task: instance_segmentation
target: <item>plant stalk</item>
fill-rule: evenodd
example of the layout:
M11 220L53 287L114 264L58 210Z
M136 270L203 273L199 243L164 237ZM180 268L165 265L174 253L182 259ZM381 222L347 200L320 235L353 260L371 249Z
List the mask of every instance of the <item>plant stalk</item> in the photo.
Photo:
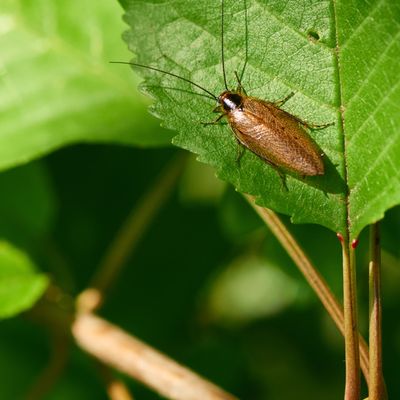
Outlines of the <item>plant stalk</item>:
M296 265L318 297L328 313L343 336L345 334L343 309L335 296L322 276L317 270L291 233L288 230L276 213L271 210L259 206L255 204L253 197L245 194L245 197L264 222L272 232L292 259ZM369 356L368 347L363 337L359 334L359 343L361 362L361 366L367 385L369 381Z
M39 323L53 327L65 335L71 334L81 349L98 360L105 365L129 376L155 391L163 398L174 400L237 400L236 397L182 365L115 325L89 312L76 312L72 308L74 303L60 302L45 295L29 312L29 317ZM130 395L125 390L121 390L121 384L116 389L114 381L113 387L108 387L108 392L113 394L112 400L116 400L118 394L118 400L128 400Z
M386 386L383 378L382 357L382 334L381 325L382 317L381 294L381 265L380 242L379 224L378 222L370 226L370 252L369 275L369 307L370 311L369 332L370 362L370 373L369 400L387 400L387 395Z
M90 313L78 314L72 326L72 333L79 346L84 350L102 362L128 375L152 389L163 397L173 400L237 400L237 398L183 366L116 326Z
M346 379L344 400L360 400L360 360L359 351L357 311L356 270L355 261L355 245L350 246L347 237L346 240L341 240L343 257L343 288L344 310L345 362L346 360Z
M97 368L102 379L105 385L105 386L109 400L134 400L133 395L129 391L127 386L122 379L118 378L111 368L100 362L98 362Z

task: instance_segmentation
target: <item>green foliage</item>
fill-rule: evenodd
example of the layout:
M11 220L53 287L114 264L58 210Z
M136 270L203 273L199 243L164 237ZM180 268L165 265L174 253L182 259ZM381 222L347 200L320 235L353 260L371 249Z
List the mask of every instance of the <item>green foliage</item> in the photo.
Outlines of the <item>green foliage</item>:
M0 243L0 318L4 318L12 316L29 308L34 304L43 293L47 286L48 280L45 275L37 272L35 267L25 254L4 241Z
M0 176L0 237L3 239L0 244L0 318L9 317L30 308L42 294L48 283L48 278L43 274L38 272L37 269L29 259L26 253L19 250L9 243L11 241L27 251L37 252L37 247L51 230L53 220L55 213L55 200L50 180L46 168L38 162L3 172Z
M80 2L39 0L34 2L26 0L3 0L0 5L0 48L2 53L0 68L0 169L11 167L43 155L55 149L77 141L96 142L111 142L147 146L164 145L170 141L171 135L167 132L153 129L158 124L145 114L146 104L135 90L137 81L126 67L108 64L110 60L123 60L127 58L127 52L119 37L123 28L117 4L105 0L96 2L95 7L90 0ZM87 18L80 20L79 15Z
M400 149L400 78L398 61L400 57L400 3L396 1L376 1L366 4L364 1L340 1L337 11L338 15L337 22L339 49L341 49L339 74L342 100L344 108L344 126L346 145L346 156L348 172L350 227L355 237L365 225L382 218L385 211L400 202L399 169Z
M282 98L292 91L296 93L284 109L312 123L336 122L334 126L310 133L326 154L327 175L320 178L287 177L289 191L283 190L276 172L247 151L239 166L236 161L236 143L227 125L203 128L199 122L213 120L213 101L186 92L198 91L190 85L150 71L138 70L146 79L143 88L155 98L154 113L163 119L163 125L178 131L175 143L196 153L208 166L190 160L174 194L162 207L107 296L100 314L241 398L335 400L343 394L343 340L287 254L242 197L229 186L214 178L214 171L238 189L257 195L260 203L290 215L296 222L315 222L335 230L345 230L348 216L352 236L398 201L398 112L399 6L394 2L249 0L249 60L243 82L248 93L270 101ZM2 172L0 176L0 328L0 398L26 398L30 387L51 359L60 361L59 354L49 354L51 342L59 351L57 324L52 320L40 321L40 308L18 318L7 318L30 308L45 290L49 277L66 297L54 298L55 318L62 317L65 304L89 284L116 233L173 155L172 149L138 149L134 147L167 144L172 136L148 115L145 102L134 89L137 81L128 67L108 64L109 60L130 60L119 34L124 28L116 1L0 0L0 169L15 166L74 142L126 143L134 146L72 146L50 154L40 161ZM120 0L132 30L125 36L138 61L186 76L218 94L223 88L220 58L220 0ZM400 306L398 291L400 256L398 244L400 212L396 206L382 223L384 302L384 345L386 378L392 398L400 397L397 368L400 351L398 310ZM45 398L54 399L105 398L105 387L91 358L71 345L66 367ZM341 294L340 246L335 236L322 226L300 224L290 228L337 295ZM244 17L242 1L226 0L226 57L229 87L236 85L233 72L244 65ZM368 310L366 275L366 237L361 235L358 251L360 287L360 321L365 329ZM127 378L135 398L154 400L160 396ZM336 29L338 33L340 65L336 57ZM26 254L44 269L40 274Z
M236 159L236 141L227 126L202 127L200 122L212 120L213 102L199 95L199 89L172 77L144 69L136 69L147 81L143 89L156 99L152 112L162 119L165 126L179 132L173 143L198 154L200 160L215 167L219 177L234 184L238 190L255 195L260 204L291 216L294 222L314 222L343 233L348 232L355 238L366 225L382 217L385 210L400 201L398 157L400 152L400 114L398 110L400 90L397 62L400 56L400 46L398 41L400 5L396 2L376 1L367 6L361 1L317 2L308 0L284 2L276 1L248 1L248 57L243 84L250 95L271 101L281 99L294 90L295 94L284 106L285 110L310 123L334 123L336 125L310 133L325 153L326 174L321 177L303 178L289 175L286 191L275 171L251 152L246 152L239 166ZM123 2L126 9L125 19L131 28L125 38L138 63L154 66L193 80L217 95L222 92L220 2L197 1L188 8L186 0L162 2L132 0ZM245 57L245 31L244 2L227 0L225 10L225 56L228 86L235 88L234 70L242 70Z
M213 279L208 298L210 316L220 322L234 325L241 324L277 314L286 308L296 300L296 296L299 290L296 284L283 272L274 265L251 255L247 257L235 260Z

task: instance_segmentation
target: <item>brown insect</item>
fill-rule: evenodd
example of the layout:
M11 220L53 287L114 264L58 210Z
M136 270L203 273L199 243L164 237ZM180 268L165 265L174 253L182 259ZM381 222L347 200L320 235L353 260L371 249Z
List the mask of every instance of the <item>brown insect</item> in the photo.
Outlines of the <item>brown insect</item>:
M225 116L239 144L243 146L277 169L283 180L283 171L291 172L303 176L324 175L324 165L321 151L308 134L305 128L311 126L280 108L295 93L292 93L283 100L276 102L268 102L255 97L251 97L247 95L241 83L241 77L243 77L247 61L248 48L246 39L246 59L240 76L235 72L239 87L235 90L228 90L225 68L224 45L224 0L221 1L221 63L225 89L218 97L208 90L193 81L164 70L149 66L135 63L121 63L149 69L169 75L189 83L205 92L206 96L216 100L219 104L213 111L221 114L215 121L203 124L208 125L217 124ZM247 11L246 0L244 0L246 31L247 35ZM321 125L313 125L312 128L322 128L331 124Z
M277 104L265 101L254 97L250 97L238 91L228 91L223 92L218 99L221 105L217 108L222 113L219 119L225 116L239 143L273 166L279 168L304 176L324 175L324 165L322 159L321 152L303 127L304 123L294 116L279 108ZM288 99L284 99L279 103L282 104Z

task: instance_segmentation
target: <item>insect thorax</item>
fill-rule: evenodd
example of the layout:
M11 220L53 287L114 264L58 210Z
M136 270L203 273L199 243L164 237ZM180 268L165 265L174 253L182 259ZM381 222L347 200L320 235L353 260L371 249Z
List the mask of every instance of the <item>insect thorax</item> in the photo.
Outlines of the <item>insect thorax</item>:
M238 93L229 91L225 91L219 96L218 100L222 107L224 111L229 112L234 110L240 107L243 101L243 96Z

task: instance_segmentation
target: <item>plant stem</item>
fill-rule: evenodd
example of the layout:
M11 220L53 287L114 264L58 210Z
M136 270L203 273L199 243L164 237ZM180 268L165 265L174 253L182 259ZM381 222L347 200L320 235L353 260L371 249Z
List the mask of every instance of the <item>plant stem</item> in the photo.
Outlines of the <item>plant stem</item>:
M380 242L379 224L378 222L370 226L370 252L369 275L369 304L370 312L369 335L370 357L370 373L369 400L387 400L387 394L383 376L382 359L382 339L381 322L382 318L381 295L381 265Z
M77 305L82 310L93 311L101 306L107 293L119 275L126 262L151 224L157 213L163 205L168 197L171 193L182 171L186 161L186 154L179 154L165 167L163 171L150 188L133 208L109 247L94 276L91 284L78 298Z
M134 400L134 398L125 384L121 379L117 378L111 368L99 362L98 363L98 369L101 376L105 384L106 389L108 396L109 400Z
M123 331L119 328L92 314L78 314L72 326L72 333L79 346L94 357L141 382L153 389L162 396L172 400L236 400L235 397L154 349L145 343Z
M237 400L236 397L182 365L120 328L93 314L85 312L75 313L71 307L74 303L60 302L51 297L45 296L28 312L29 317L35 321L47 326L51 326L66 336L71 333L76 342L81 349L98 360L105 365L113 368L120 372L124 373L154 390L163 397L173 400ZM127 399L125 391L118 390L118 400L122 399L121 394ZM114 390L114 399L116 399Z
M359 400L360 396L360 363L358 333L357 310L356 283L355 249L349 245L348 238L341 240L343 259L343 291L344 307L345 351L346 369L345 400Z
M255 204L253 197L246 195L244 196L275 236L292 259L311 287L314 291L333 320L340 332L344 335L345 331L344 324L344 315L342 307L337 299L330 289L327 283L311 262L303 250L299 245L293 236L282 222L276 213L271 210L259 206ZM361 360L361 367L367 384L369 380L369 356L368 347L365 341L360 334L359 341Z

